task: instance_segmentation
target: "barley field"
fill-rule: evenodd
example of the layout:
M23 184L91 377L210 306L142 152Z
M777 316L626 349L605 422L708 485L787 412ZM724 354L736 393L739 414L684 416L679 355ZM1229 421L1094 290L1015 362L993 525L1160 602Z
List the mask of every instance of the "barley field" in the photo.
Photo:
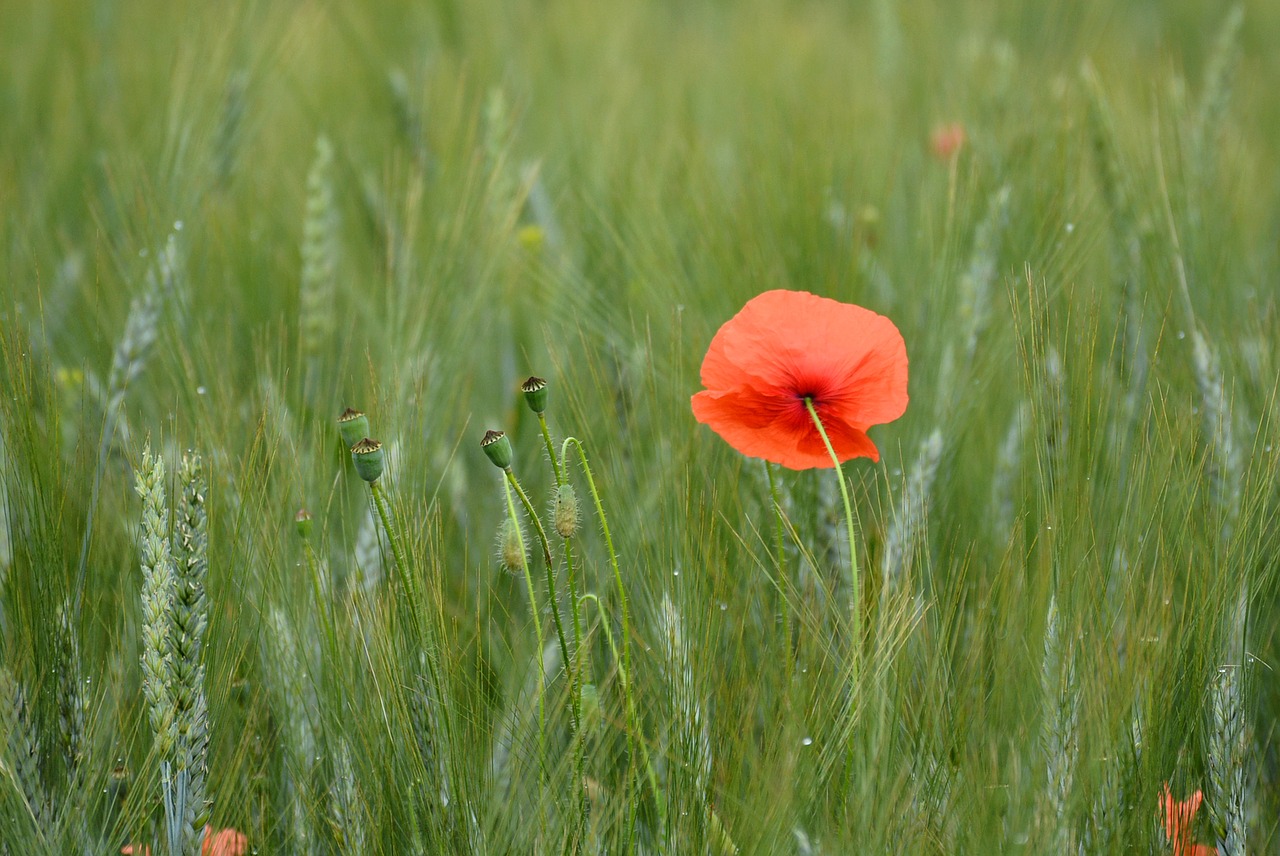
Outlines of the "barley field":
M0 543L0 854L641 854L1274 853L1280 851L1280 448L1280 51L1280 4L1075 0L1032 3L797 0L429 0L425 2L56 0L0 4ZM791 390L808 463L770 456L783 430L747 405L707 422L727 354L760 363L733 394L769 396L768 367L801 360L848 387L836 350L866 345L853 313L905 348L866 383L898 384L876 417ZM759 318L749 349L736 338L757 298L811 308Z

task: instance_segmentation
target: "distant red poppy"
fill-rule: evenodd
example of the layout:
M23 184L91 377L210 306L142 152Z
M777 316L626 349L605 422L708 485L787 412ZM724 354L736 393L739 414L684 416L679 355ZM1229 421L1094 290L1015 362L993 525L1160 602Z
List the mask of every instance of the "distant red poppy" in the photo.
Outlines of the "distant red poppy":
M1162 823L1166 836L1172 847L1174 856L1216 856L1218 848L1208 845L1196 844L1190 841L1190 828L1193 819L1203 800L1202 792L1198 790L1185 800L1175 801L1166 782L1162 795L1158 798Z
M963 146L967 139L967 134L964 126L958 122L936 125L930 134L930 149L935 158L944 161L949 161Z
M203 831L202 846L201 851L203 856L242 856L247 848L247 840L245 835L232 828L221 829L214 833L212 826L206 826ZM127 856L151 856L152 850L148 845L134 845L122 846L121 853Z
M714 335L702 364L701 380L706 389L692 396L693 414L742 454L770 461L792 469L831 468L833 463L804 403L811 398L839 460L862 456L879 460L878 450L865 433L870 426L898 419L907 406L908 361L902 336L890 320L867 309L804 292L774 289L752 299Z

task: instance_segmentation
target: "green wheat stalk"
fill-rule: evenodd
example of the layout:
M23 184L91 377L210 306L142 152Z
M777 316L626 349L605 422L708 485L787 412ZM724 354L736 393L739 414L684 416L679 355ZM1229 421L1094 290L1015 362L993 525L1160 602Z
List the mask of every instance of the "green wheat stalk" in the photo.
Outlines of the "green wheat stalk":
M1047 817L1053 831L1053 853L1066 853L1073 849L1071 824L1068 818L1078 750L1078 701L1072 647L1062 636L1061 621L1055 598L1051 598L1046 623L1041 679L1043 714L1041 744L1045 759L1046 781Z
M174 583L169 640L171 652L177 740L174 772L185 853L198 854L201 849L201 836L208 817L208 802L206 794L208 735L208 716L205 686L204 640L208 624L208 606L205 589L208 566L208 524L205 504L207 488L200 457L192 453L183 454L178 473L180 496L174 530Z
M920 445L917 457L909 472L906 483L899 495L888 528L881 558L882 586L880 596L882 608L909 576L918 542L925 537L926 519L929 498L938 469L944 445L941 431L935 428Z
M0 759L10 776L37 833L50 828L53 807L45 787L41 772L40 738L24 686L7 667L0 666Z
M108 455L114 441L117 425L123 417L123 406L127 389L143 372L160 331L161 317L169 301L181 298L179 260L175 235L171 234L148 271L144 288L132 301L125 328L115 348L107 385L107 401L99 443L89 505L82 539L75 592L75 611L79 611L82 603L94 517Z
M301 251L302 266L299 282L299 330L305 375L303 388L306 401L313 402L318 392L320 364L323 355L329 352L336 329L337 213L332 175L334 156L333 146L325 135L320 135L315 142L315 152L306 181L307 192Z
M356 854L367 852L369 838L366 825L367 808L357 781L349 743L345 738L339 738L337 756L334 763L334 775L330 790L330 801L332 821L341 852Z

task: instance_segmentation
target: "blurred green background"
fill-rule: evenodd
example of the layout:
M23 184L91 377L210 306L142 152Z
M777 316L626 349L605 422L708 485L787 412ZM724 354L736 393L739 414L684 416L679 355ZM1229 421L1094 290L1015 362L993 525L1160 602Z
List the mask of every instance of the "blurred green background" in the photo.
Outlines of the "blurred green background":
M46 757L38 769L62 810L41 830L8 776L0 851L108 852L153 830L161 811L139 685L136 467L146 438L169 458L197 448L211 468L210 681L214 823L244 829L257 852L352 852L352 821L333 821L334 793L354 793L366 852L850 852L1055 852L1066 839L1092 853L1161 848L1155 798L1167 780L1179 797L1208 784L1218 670L1241 667L1250 850L1273 850L1279 800L1275 716L1277 253L1280 249L1280 5L1268 2L722 2L98 2L0 3L0 265L4 354L2 660L31 698L29 721L50 754L68 656L90 678L84 781L63 780ZM847 466L860 512L866 609L882 624L863 683L851 686L838 581L844 551L829 473L780 474L792 535L778 557L766 473L695 424L687 406L709 338L751 295L783 286L872 307L899 324L911 359L911 407L900 421L872 430L883 460ZM553 483L536 427L515 390L530 373L552 380L552 431L583 439L611 514L632 605L643 742L656 760L649 783L637 782L616 663L594 616L588 629L604 722L590 738L591 827L576 833L563 806L574 772L536 769L529 680L537 654L522 582L498 569L492 545L505 508L498 477L476 445L486 428L505 428L539 508ZM332 425L344 406L366 410L389 453L389 481L444 638L450 689L421 690L421 628L399 621L387 553ZM604 621L622 630L599 525L587 515L581 585L604 600ZM303 505L315 512L327 589L314 592L291 521ZM130 321L145 294L163 295L145 349L129 351ZM1226 842L1229 811L1210 793L1193 837ZM444 695L460 726L446 744L419 720ZM71 656L49 631L66 602L79 602ZM932 134L956 122L966 138L954 156L933 151ZM557 746L566 747L563 675L551 685ZM1046 677L1055 656L1071 662L1063 707ZM1241 591L1249 608L1243 651L1231 647ZM1048 750L1055 721L1076 736L1066 755ZM113 386L112 363L141 354L135 374ZM1199 335L1217 360L1217 375L1197 363ZM795 615L795 670L780 618ZM1071 758L1065 791L1045 765ZM903 598L881 596L896 568ZM300 761L300 729L320 748ZM937 429L931 469L919 450Z

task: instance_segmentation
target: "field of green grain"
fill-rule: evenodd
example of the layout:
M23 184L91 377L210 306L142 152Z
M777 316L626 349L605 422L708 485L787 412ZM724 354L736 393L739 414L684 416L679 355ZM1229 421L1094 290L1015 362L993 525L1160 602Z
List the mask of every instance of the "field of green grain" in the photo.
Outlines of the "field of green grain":
M780 0L425 0L54 1L0 4L0 627L0 854L431 854L1272 853L1280 844L1280 539L1280 99L1280 6L1271 2ZM775 288L807 291L887 315L900 329L911 364L907 412L869 431L881 454L843 464L854 521L851 540L835 469L790 470L745 457L693 417L690 403L712 335L752 297ZM364 412L384 466L375 483L362 479L337 421L347 407ZM520 392L530 375L547 380L545 427ZM489 429L511 441L509 476L480 447Z

